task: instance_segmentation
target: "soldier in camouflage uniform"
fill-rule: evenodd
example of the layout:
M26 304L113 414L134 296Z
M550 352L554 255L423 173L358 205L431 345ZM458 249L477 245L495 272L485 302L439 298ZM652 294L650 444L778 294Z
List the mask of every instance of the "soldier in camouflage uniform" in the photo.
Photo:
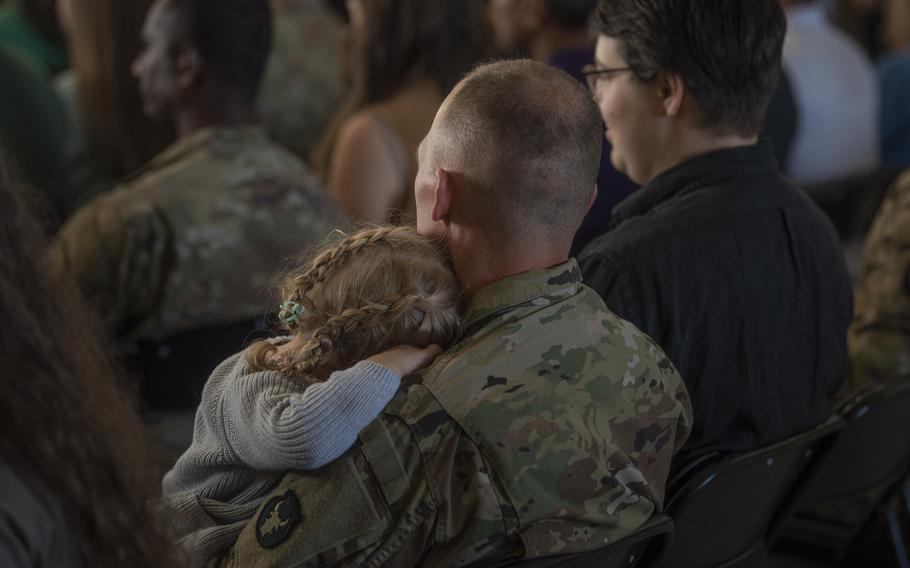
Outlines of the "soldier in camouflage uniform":
M463 338L419 377L407 382L380 417L360 434L360 444L320 471L289 473L260 507L229 554L213 564L224 566L454 566L573 553L600 548L630 533L661 508L671 457L688 436L693 416L682 380L661 349L632 325L609 312L597 294L583 284L576 262L566 258L575 232L591 200L599 164L601 129L598 113L589 96L570 76L539 63L516 61L481 66L459 84L441 108L421 148L416 186L419 232L445 238L468 301Z
M122 338L159 340L187 330L249 320L263 313L268 298L262 293L280 261L312 244L334 226L338 217L307 167L296 156L272 143L253 121L253 98L268 52L270 23L267 4L254 0L233 0L226 4L213 0L161 0L152 8L144 32L148 45L135 66L149 114L175 116L181 138L134 177L79 211L62 229L55 250L58 260L73 272L84 291L106 317L113 333ZM203 40L182 35L193 29L208 28Z
M851 374L847 387L850 392L910 371L910 173L904 173L889 191L867 236L860 282L856 289L856 304L854 317L849 332L848 343L851 355Z

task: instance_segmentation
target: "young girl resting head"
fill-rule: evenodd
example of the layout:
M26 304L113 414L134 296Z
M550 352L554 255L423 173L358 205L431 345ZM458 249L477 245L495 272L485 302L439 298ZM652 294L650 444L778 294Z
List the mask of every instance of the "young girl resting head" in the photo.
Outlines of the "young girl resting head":
M459 337L461 322L459 314L460 288L435 244L408 227L382 227L362 230L321 251L309 264L293 271L285 280L279 320L291 336L262 341L227 359L215 369L205 386L196 418L192 445L164 478L165 515L195 565L201 565L231 546L260 503L287 470L319 468L345 453L354 443L359 432L379 415L398 389L401 378L420 369Z

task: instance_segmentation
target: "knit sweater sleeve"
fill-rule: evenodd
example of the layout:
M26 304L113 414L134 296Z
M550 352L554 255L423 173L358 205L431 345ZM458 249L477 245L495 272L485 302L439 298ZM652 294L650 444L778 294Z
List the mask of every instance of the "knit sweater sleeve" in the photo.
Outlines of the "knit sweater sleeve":
M360 431L375 419L396 393L401 380L393 371L377 363L363 361L349 369L333 373L326 382L310 385L301 392L298 382L278 372L261 373L253 380L237 379L225 393L224 410L226 440L241 461L251 468L263 471L281 471L291 469L316 469L338 458L353 445Z

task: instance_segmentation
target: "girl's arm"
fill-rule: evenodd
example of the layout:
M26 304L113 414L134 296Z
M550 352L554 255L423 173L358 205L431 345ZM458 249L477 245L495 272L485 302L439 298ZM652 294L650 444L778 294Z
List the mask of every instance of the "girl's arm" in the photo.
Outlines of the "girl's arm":
M301 392L293 379L278 373L268 373L267 385L254 381L237 380L237 388L258 390L233 398L242 404L224 410L228 442L241 460L251 467L266 471L278 471L290 469L316 469L341 456L353 445L360 431L375 419L396 393L402 376L409 374L426 365L439 351L438 347L423 349L400 346L361 362L349 369L333 373L326 382L313 384Z

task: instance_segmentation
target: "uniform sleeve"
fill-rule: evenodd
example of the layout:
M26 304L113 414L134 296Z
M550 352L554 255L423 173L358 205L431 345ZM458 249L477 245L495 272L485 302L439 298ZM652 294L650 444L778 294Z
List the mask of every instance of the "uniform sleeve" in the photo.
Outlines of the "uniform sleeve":
M375 419L396 393L401 380L394 372L379 364L363 361L349 369L333 373L326 382L313 384L300 393L294 380L275 372L262 381L236 381L235 392L228 394L226 413L229 442L240 459L250 467L265 471L280 471L290 469L316 469L338 458L353 445L359 432Z
M93 202L81 210L64 225L51 249L51 263L70 273L85 296L96 308L114 335L125 335L129 330L129 324L142 319L153 312L161 301L167 276L174 263L173 238L167 222L154 206L135 203L127 207L119 206L115 200L102 198Z
M848 389L854 391L910 370L910 281L910 176L904 176L890 191L869 232L864 252L862 275L856 290L856 309L849 336L852 370Z

